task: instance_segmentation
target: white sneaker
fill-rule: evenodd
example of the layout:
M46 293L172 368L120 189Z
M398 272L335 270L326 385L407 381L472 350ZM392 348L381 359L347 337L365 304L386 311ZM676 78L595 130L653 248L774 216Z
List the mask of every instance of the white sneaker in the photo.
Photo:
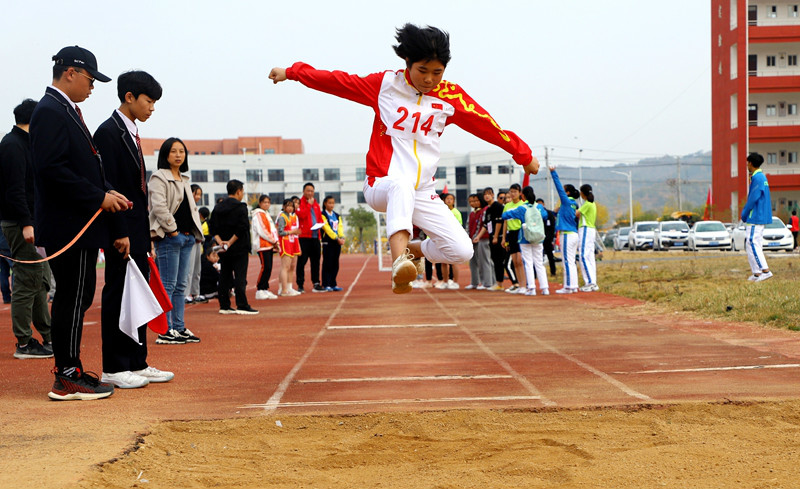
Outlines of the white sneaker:
M505 292L510 293L517 293L515 292L519 289L518 285L513 285L506 289L505 288Z
M268 290L267 292L266 290L267 299L271 300L275 300L279 297L277 295Z
M555 291L556 294L569 294L573 293L573 290L568 288L562 288Z
M442 290L447 289L447 282L441 281L439 282L438 282L433 286L434 288Z
M530 289L526 289L525 294L527 296L537 296L535 288L528 288Z
M458 290L460 287L460 285L452 280L448 280L447 285L447 289L452 290Z
M477 286L470 284L466 286L465 285L465 290L472 290L477 288Z
M749 276L747 280L752 282L757 280L758 278L758 276L754 275Z
M267 293L269 291L261 290L257 290L255 297L256 300L265 300L268 298Z
M548 296L550 295L549 290L548 288L543 288L542 290L541 288L540 294L544 296Z
M124 389L139 388L148 385L149 381L146 377L136 374L130 371L121 371L123 372L111 373L103 373L102 375L101 382L112 384L117 387Z
M580 291L585 292L592 292L599 291L599 287L595 284L587 284L579 289Z
M162 371L153 367L149 366L144 369L131 372L140 376L146 378L149 382L154 383L162 383L170 381L174 378L174 373L166 371Z
M524 295L526 294L528 290L527 288L519 287L518 287L516 291L513 293L520 295Z
M489 288L481 284L475 287L475 290L486 290Z
M412 260L413 256L407 248L393 263L392 268L392 292L399 294L409 293L412 289L411 282L416 279L418 272L417 266Z
M755 281L758 282L764 281L769 279L770 278L774 277L773 276L772 272L765 272L767 273L763 273L757 277Z

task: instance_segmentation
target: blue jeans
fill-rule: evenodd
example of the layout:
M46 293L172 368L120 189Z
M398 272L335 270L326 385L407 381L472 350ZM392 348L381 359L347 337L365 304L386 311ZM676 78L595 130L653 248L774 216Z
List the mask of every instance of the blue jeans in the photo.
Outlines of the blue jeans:
M156 262L165 290L172 303L172 310L167 313L168 327L177 331L185 330L184 317L184 306L185 292L187 287L191 265L192 252L195 242L195 236L180 234L173 237L167 236L163 240L155 242Z

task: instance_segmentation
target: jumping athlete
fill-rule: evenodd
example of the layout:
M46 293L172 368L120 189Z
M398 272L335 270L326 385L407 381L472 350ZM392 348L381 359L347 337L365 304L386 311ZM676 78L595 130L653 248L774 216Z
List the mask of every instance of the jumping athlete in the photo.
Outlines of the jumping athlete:
M406 62L405 69L371 74L363 77L342 72L318 70L300 61L287 68L273 68L268 76L275 84L289 79L298 81L310 88L341 97L371 107L375 114L369 149L366 158L365 200L375 211L387 213L387 232L393 260L392 289L394 293L408 293L418 272L416 264L412 260L422 257L436 263L458 264L469 260L473 254L472 241L434 191L434 178L439 160L439 138L445 127L452 122L470 133L507 151L529 173L538 173L539 164L527 144L512 132L501 129L494 119L459 86L442 79L446 66L450 60L449 35L439 29L406 24L396 31L395 53ZM413 224L423 229L430 240L409 242Z

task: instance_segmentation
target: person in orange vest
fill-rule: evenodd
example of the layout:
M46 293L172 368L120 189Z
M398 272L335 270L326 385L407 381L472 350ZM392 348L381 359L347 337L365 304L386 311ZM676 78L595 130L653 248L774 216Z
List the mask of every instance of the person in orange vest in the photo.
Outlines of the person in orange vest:
M289 276L290 270L296 267L297 258L301 253L298 236L301 233L298 219L295 213L295 206L292 199L286 199L283 203L283 211L280 215L276 225L279 238L279 251L281 258L280 283L279 296L293 296L300 295L300 292L292 288L289 283Z
M252 240L253 252L258 255L261 263L261 268L257 283L257 291L255 297L256 300L270 299L277 299L277 295L269 291L269 282L272 270L274 246L278 240L278 236L276 227L269 213L269 209L272 201L268 195L261 195L257 206L252 215L252 230L253 238Z

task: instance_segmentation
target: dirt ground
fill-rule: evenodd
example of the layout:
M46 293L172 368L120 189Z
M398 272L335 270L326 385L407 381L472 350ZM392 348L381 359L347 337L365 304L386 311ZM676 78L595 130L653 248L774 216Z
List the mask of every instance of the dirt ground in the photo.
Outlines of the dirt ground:
M155 425L151 432L133 441L127 454L91 470L79 484L80 488L165 488L169 487L310 488L372 487L391 488L501 488L516 487L679 488L788 488L800 485L800 401L711 404L704 403L589 410L529 411L462 410L413 413L388 413L341 416L276 415L213 421L166 422Z

